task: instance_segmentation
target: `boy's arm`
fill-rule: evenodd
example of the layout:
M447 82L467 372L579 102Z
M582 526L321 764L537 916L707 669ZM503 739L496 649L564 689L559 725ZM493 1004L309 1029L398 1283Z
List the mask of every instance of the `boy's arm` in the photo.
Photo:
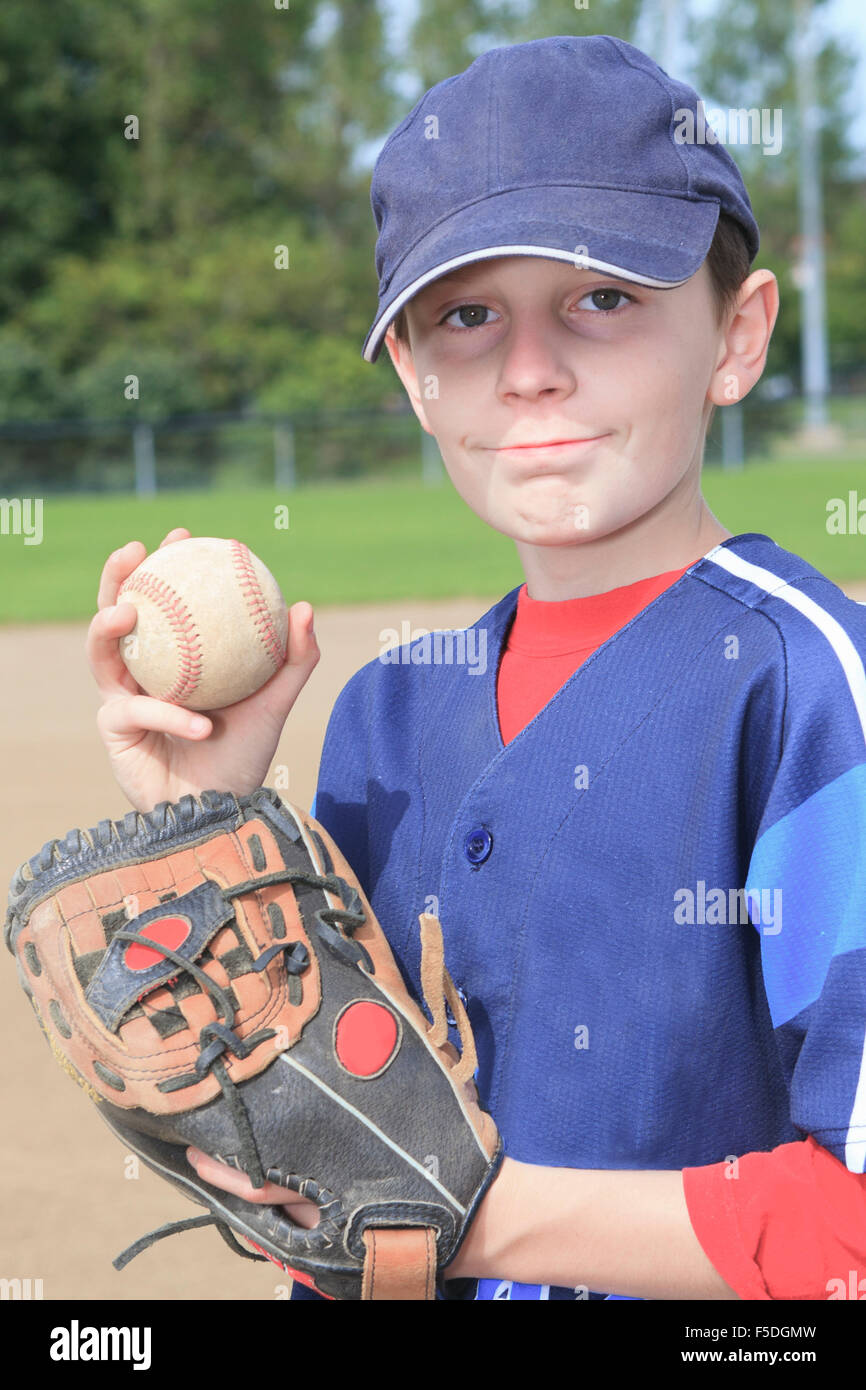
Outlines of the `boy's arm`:
M736 1161L680 1171L579 1170L528 1165L506 1157L499 1174L486 1195L456 1259L447 1268L446 1279L482 1278L610 1292L647 1300L790 1300L861 1299L866 1293L866 1175L853 1173L811 1138L748 1155ZM246 1176L190 1149L189 1160L205 1180L254 1202L281 1203L287 1194L271 1185L254 1190ZM295 1199L288 1217L302 1226L314 1225L318 1214L312 1204ZM695 1202L705 1201L699 1238L693 1226Z
M712 1266L692 1228L679 1171L580 1170L523 1164L506 1156L500 1174L486 1196L457 1257L445 1273L447 1278L493 1278L524 1283L602 1290L643 1299L737 1299L737 1295Z
M526 1165L508 1158L487 1195L457 1257L448 1270L448 1278L490 1278L600 1290L651 1300L682 1299L814 1300L857 1297L866 1292L866 1175L853 1173L811 1138L743 1156L734 1164L726 1162L682 1171L579 1170ZM703 1202L699 1221L700 1240L693 1224L694 1209Z

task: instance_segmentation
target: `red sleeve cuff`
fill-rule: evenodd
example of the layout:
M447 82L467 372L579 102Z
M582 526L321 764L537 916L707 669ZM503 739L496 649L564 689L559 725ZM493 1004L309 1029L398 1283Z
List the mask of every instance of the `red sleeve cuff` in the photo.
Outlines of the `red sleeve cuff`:
M782 1145L769 1152L749 1153L734 1161L683 1170L683 1189L690 1220L702 1248L718 1273L743 1300L823 1300L853 1298L866 1299L866 1174L854 1173L810 1136L804 1141Z
M684 1169L682 1174L684 1195L693 1229L709 1261L724 1280L742 1300L766 1300L771 1298L759 1270L741 1239L733 1179L725 1176L732 1166L724 1162L715 1165Z

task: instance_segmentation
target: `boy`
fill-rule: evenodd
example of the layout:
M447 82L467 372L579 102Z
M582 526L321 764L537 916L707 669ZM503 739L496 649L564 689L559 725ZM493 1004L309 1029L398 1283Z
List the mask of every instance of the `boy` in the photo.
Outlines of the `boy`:
M373 362L383 339L423 427L435 436L452 483L478 516L514 539L527 579L474 624L486 667L435 658L424 638L396 663L375 659L348 681L330 716L313 810L353 865L410 985L418 988L417 913L440 913L449 968L467 1004L479 1051L478 1094L502 1132L507 1157L448 1273L452 1298L826 1298L833 1279L866 1273L865 852L866 613L810 566L760 534L731 535L711 514L699 492L703 444L712 407L743 396L761 376L779 301L771 272L748 273L759 237L742 179L721 145L678 143L676 125L699 99L626 42L599 36L552 38L495 50L426 94L384 145L372 180L381 299L363 354ZM197 736L190 716L139 696L120 673L115 639L132 625L122 605L94 619L90 656L106 697L99 723L134 805L210 786L247 792L264 777L285 715L318 657L307 604L291 610L296 664ZM283 1188L252 1189L242 1175L190 1149L200 1176L255 1200L286 1203ZM107 562L100 605L113 603L120 580L142 556L126 547ZM301 1225L314 1219L301 1199L285 1205Z

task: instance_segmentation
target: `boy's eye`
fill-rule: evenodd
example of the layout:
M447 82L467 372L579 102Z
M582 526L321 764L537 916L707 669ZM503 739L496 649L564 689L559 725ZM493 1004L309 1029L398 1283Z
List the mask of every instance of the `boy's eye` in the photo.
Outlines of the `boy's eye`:
M449 312L441 322L460 331L458 326L448 323L456 315L460 315L460 325L465 328L471 328L483 326L490 321L480 317L496 311L491 311L488 307L482 304L475 304L467 303Z
M592 310L609 312L619 307L613 300L623 300L630 301L631 297L614 288L601 288L588 293L579 302L578 307L587 308L585 301L591 301Z

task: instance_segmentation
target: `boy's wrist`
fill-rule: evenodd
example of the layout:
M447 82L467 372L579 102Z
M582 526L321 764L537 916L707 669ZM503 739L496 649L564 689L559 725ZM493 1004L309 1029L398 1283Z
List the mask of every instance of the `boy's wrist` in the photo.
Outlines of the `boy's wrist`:
M481 1202L457 1255L445 1271L445 1279L486 1278L497 1277L501 1272L509 1238L513 1231L516 1217L525 1204L520 1197L529 1167L505 1156L497 1175Z

